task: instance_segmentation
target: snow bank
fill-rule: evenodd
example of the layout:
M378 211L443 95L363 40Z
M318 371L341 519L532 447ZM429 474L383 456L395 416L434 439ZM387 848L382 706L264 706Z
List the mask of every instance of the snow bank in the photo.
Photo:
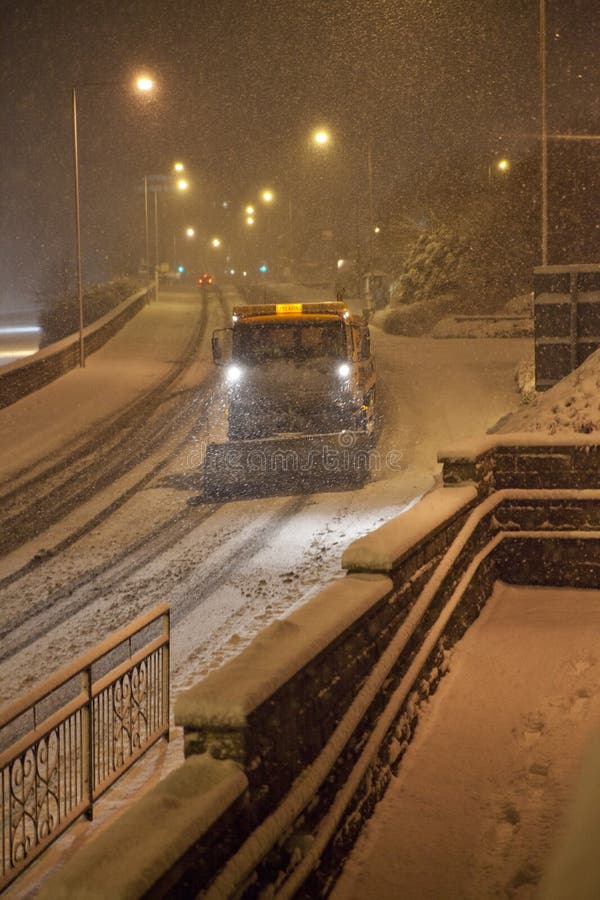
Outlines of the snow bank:
M425 496L419 503L374 531L355 541L347 548L342 557L342 567L351 571L392 571L404 554L436 528L474 501L478 495L475 486L453 488L441 488Z
M499 314L495 316L468 316L446 317L437 322L432 331L432 336L436 338L505 338L526 337L533 334L533 321L529 316Z
M177 698L175 709L176 724L198 729L206 724L230 727L244 727L248 715L319 653L373 605L393 589L392 581L384 576L364 574L339 579L331 583L286 618L274 622L258 635L242 653L208 675L206 679Z
M600 431L600 349L592 354L574 371L546 392L537 396L527 407L508 414L502 418L490 429L490 433L537 432L553 435L562 433L588 434Z
M133 805L109 828L79 850L58 874L46 884L37 896L42 900L108 900L127 900L144 896L156 883L210 827L247 788L247 778L234 761L217 761L204 755L192 757Z

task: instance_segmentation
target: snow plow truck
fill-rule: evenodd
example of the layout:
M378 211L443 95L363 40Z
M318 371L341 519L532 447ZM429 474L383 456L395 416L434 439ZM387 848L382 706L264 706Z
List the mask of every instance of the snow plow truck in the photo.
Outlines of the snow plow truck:
M234 306L232 327L215 331L212 338L213 360L223 370L228 441L208 444L204 461L204 499L215 500L348 489L363 485L369 474L371 449L374 443L376 376L368 325L362 318L352 315L345 303L337 302L283 303Z

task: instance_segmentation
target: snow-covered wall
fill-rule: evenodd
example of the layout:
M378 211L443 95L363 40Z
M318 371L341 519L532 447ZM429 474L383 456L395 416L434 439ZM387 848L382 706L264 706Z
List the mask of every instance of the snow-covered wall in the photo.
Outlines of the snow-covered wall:
M331 583L287 618L270 626L239 656L177 699L175 720L184 727L187 762L211 766L217 780L225 779L218 814L202 779L188 779L177 803L164 802L152 793L127 813L127 825L106 832L96 850L87 851L84 869L77 856L49 886L46 897L139 897L147 891L156 896L234 897L248 888L293 898L301 887L304 896L326 896L355 838L387 786L412 737L422 703L433 692L448 667L451 649L478 615L498 579L512 583L597 587L600 582L600 489L506 488L495 491L494 442L479 446L463 464L487 457L480 485L440 488L414 509L352 545L343 556L350 574ZM138 848L117 878L102 861L117 854L133 824ZM539 439L510 470L540 474L544 448ZM159 853L160 865L150 865L148 849L160 845L161 834L166 845L178 847L177 860ZM582 445L559 447L566 459L578 459ZM90 892L82 893L80 877L85 870ZM576 480L579 468L566 466ZM216 846L228 848L225 854L213 852Z
M599 349L600 265L596 264L539 267L534 270L535 371L537 391L542 391L552 387L574 370L591 354Z
M39 389L77 366L79 362L79 335L76 333L46 347L23 360L14 362L0 370L0 409L10 405L25 396ZM133 317L148 301L152 292L152 287L140 290L125 300L109 313L96 322L84 328L84 343L86 356L99 349Z
M565 433L548 436L534 432L489 435L479 440L455 445L438 453L438 460L443 463L443 483L448 486L476 484L480 495L495 490L516 488L521 489L571 489L600 488L600 444L596 435Z

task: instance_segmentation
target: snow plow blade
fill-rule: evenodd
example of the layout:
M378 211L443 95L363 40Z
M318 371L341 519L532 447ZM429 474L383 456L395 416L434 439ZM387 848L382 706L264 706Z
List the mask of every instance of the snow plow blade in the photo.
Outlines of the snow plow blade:
M350 490L363 486L368 479L371 468L372 436L358 431L337 433L235 441L208 444L204 461L204 499L210 501L320 492Z

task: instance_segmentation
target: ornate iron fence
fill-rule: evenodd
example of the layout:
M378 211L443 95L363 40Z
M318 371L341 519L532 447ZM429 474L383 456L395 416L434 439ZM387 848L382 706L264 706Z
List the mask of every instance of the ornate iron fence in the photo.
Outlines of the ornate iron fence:
M92 818L94 802L156 741L169 735L169 673L170 629L169 606L162 603L53 676L28 695L0 712L0 840L2 852L0 891L5 887L81 814Z

